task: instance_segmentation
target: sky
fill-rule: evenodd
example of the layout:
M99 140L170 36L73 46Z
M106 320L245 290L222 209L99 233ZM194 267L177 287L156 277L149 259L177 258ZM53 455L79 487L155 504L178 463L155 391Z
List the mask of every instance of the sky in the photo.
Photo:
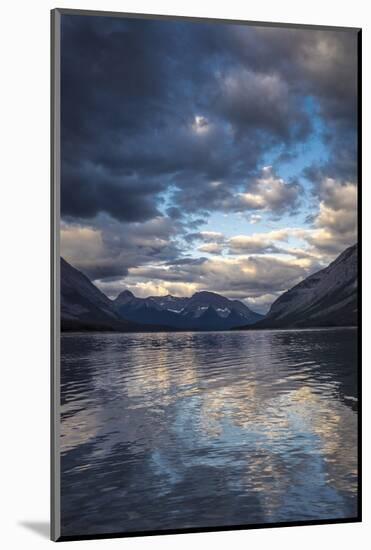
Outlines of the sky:
M206 289L244 302L254 310L265 313L280 294L324 266L357 240L357 31L316 30L177 21L62 15L61 71L61 255L88 276L111 299L127 288L137 296L162 295L190 296L195 292Z

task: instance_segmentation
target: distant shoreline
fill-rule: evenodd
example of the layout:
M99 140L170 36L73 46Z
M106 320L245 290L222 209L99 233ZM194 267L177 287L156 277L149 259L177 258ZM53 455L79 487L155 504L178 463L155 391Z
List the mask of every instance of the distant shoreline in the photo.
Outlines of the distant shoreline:
M215 333L234 333L239 332L243 333L248 332L288 332L321 331L348 330L358 330L358 326L351 326L338 326L316 327L303 327L277 328L279 327L269 328L234 329L226 330L156 330L126 331L104 330L65 330L61 331L61 335L102 334L153 334L192 333L196 334Z

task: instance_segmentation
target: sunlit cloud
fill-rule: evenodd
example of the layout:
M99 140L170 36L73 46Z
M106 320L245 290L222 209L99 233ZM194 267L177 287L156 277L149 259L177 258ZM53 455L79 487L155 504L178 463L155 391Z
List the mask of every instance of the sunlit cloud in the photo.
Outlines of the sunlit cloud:
M209 127L209 123L206 117L198 115L196 115L192 124L192 128L196 133L201 134L205 133L208 131Z
M281 178L274 173L272 166L263 167L261 177L257 178L250 186L248 192L241 193L237 196L243 208L254 210L267 210L277 212L285 210L287 205L296 206L299 200L301 190L301 186L297 183L287 183Z

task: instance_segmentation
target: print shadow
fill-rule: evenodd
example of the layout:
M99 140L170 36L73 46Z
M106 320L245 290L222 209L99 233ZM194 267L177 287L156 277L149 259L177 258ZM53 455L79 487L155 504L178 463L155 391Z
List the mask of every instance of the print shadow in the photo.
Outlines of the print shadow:
M49 522L31 521L20 521L19 525L39 535L40 537L49 539L50 537L50 526Z

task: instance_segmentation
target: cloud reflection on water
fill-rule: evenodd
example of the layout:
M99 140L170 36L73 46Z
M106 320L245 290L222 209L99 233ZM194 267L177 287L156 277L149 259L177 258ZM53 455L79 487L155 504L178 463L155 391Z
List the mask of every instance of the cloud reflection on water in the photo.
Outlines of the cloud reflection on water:
M63 337L62 393L64 397L62 431L62 484L75 483L93 483L93 476L102 476L99 493L90 494L87 487L79 496L79 507L72 491L66 491L62 501L66 533L78 528L92 528L95 520L114 531L156 528L177 527L347 517L356 515L357 431L355 372L356 331L330 331L203 333L99 335L68 335ZM150 507L151 493L157 494L160 501L158 510ZM113 487L108 505L102 496ZM110 480L108 487L103 478L108 476Z

